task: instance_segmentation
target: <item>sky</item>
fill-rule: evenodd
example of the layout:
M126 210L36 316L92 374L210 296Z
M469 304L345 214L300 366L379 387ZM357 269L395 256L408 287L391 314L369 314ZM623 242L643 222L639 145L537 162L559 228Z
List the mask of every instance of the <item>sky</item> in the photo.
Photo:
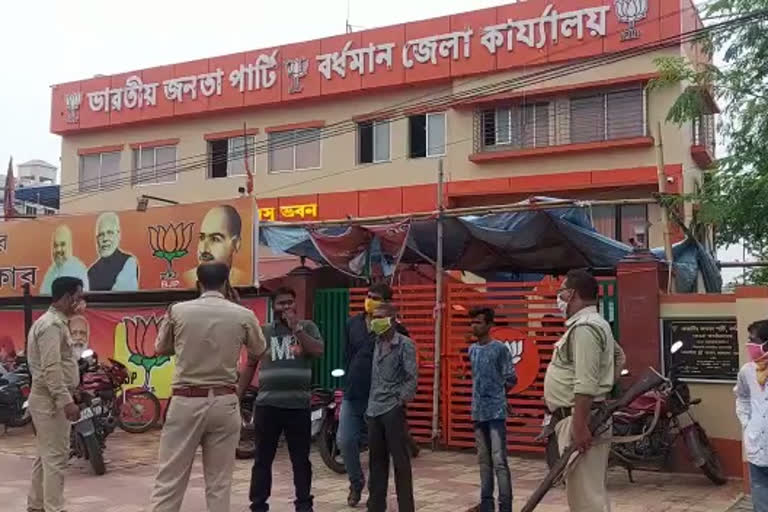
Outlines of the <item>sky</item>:
M4 118L0 126L0 174L4 174L8 159L12 156L17 164L32 159L42 159L59 166L60 138L49 132L51 85L91 77L98 74L111 74L329 36L344 33L348 14L351 25L359 30L510 3L514 0L298 0L268 1L220 0L216 2L197 0L134 0L119 3L101 0L37 0L33 2L3 2L3 27L0 31L0 60L5 66L4 80L0 80L0 111ZM727 262L741 259L741 247L734 247L722 253L719 257ZM740 271L729 271L725 282Z
M10 155L17 164L37 157L59 166L60 138L49 132L51 85L91 77L98 74L110 74L325 37L344 33L349 5L350 23L358 30L511 3L503 0L297 0L268 1L220 0L216 2L197 0L133 0L126 2L83 0L36 0L32 2L3 2L3 28L0 32L0 61L5 66L4 79L0 80L0 110L4 118L0 126L0 174L4 174Z

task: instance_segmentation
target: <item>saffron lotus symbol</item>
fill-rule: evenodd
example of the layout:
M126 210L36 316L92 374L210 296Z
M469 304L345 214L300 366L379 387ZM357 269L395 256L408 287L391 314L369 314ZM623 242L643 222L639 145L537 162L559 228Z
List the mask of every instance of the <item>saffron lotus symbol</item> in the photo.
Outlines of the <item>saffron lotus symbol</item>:
M187 255L192 238L192 230L195 223L189 223L185 224L183 222L175 225L171 223L167 226L162 225L148 226L149 236L149 243L155 257L165 260L167 264L167 270L160 276L164 279L174 279L177 275L173 268L173 261Z
M618 18L621 22L629 24L628 28L621 33L621 40L625 41L637 39L641 36L639 29L636 28L636 23L646 18L648 14L649 7L648 0L615 0L615 4Z
M143 387L150 390L151 373L154 368L158 368L164 365L170 361L170 356L157 356L154 351L154 345L158 332L160 320L153 315L147 318L138 316L122 318L126 331L126 343L130 356L128 361L134 365L142 367L145 371L145 379Z

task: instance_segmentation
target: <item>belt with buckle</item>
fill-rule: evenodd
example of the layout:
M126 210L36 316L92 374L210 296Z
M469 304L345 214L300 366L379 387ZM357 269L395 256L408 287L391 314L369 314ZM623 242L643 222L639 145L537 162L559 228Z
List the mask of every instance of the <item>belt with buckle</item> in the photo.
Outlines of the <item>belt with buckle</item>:
M173 396L191 397L207 397L211 393L215 396L221 396L235 394L237 389L233 386L212 386L208 387L200 386L187 386L180 388L175 388L171 391Z

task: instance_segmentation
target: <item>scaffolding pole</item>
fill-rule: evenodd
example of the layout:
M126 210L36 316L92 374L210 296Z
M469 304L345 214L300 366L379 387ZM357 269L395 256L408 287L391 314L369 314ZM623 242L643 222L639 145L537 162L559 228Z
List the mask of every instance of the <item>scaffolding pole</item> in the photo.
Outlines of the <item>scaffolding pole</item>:
M433 449L437 448L440 436L439 425L439 417L440 403L439 399L440 389L442 333L443 313L444 309L443 304L443 249L444 235L443 226L444 204L443 194L444 174L444 164L441 158L438 163L437 198L438 213L437 214L436 294L434 314L435 329L433 389L432 406L432 428L431 441Z

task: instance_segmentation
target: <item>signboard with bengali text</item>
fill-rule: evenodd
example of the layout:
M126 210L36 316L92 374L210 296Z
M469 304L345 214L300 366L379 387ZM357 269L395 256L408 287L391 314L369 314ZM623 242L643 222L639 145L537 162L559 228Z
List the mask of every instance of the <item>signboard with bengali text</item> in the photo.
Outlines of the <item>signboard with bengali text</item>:
M666 356L665 363L668 372L672 366L676 366L678 374L682 379L732 382L736 380L740 368L737 323L735 318L711 318L705 319L692 318L688 319L667 319L663 321L663 349ZM682 342L682 348L674 354L670 354L671 346L678 341Z
M53 87L51 131L60 133L243 107L271 104L328 95L456 78L526 67L533 67L617 52L680 35L683 20L698 16L692 4L685 0L541 0L515 3L508 5L270 48L61 84Z

